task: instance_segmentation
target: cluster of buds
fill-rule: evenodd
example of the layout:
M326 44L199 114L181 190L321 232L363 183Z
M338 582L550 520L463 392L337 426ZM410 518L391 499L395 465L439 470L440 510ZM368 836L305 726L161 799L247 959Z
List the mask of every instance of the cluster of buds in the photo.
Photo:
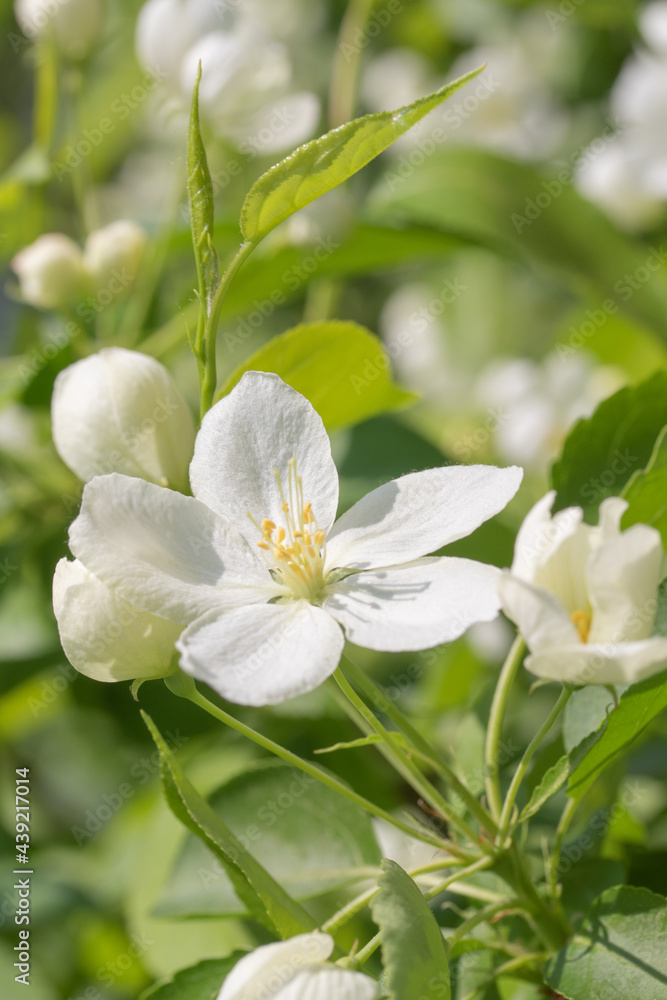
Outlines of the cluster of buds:
M120 220L90 234L83 250L72 239L61 233L44 234L14 257L12 267L18 277L23 300L39 309L67 310L83 299L86 294L99 295L106 291L119 295L124 294L133 283L143 259L147 238L145 230L133 221Z

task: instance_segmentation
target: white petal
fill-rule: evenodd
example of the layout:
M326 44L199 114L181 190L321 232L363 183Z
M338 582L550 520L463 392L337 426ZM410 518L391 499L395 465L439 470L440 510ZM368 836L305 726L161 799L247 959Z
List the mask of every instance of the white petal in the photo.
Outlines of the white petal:
M64 462L85 482L96 476L116 472L179 488L187 487L189 463L194 449L195 429L191 413L167 369L154 359L139 352L115 347L105 349L71 365L59 374L55 383L52 404L53 437L57 449Z
M605 542L618 535L621 529L621 520L629 505L628 501L619 497L608 497L600 504L598 519L600 538L600 542Z
M655 636L641 641L622 643L583 644L546 648L526 658L525 665L531 672L541 677L559 680L576 685L595 684L632 684L661 672L667 668L667 638Z
M257 600L267 600L280 593L264 566L240 536L203 504L194 499L141 480L115 474L93 479L84 489L81 512L70 528L70 549L89 570L137 607L184 625L213 608L233 607Z
M583 511L578 507L565 508L552 517L551 510L556 495L555 491L550 491L536 503L526 516L517 535L514 558L512 569L513 574L525 580L534 582L540 569L546 565L560 548L577 530L582 523Z
M166 676L170 671L176 641L181 630L178 625L144 612L118 597L77 560L72 562L62 558L56 568L53 584L53 603L62 645L69 661L80 673L97 680L106 682Z
M619 642L646 639L651 633L655 616L655 599L660 577L663 551L661 537L658 531L644 524L636 524L599 546L590 556L586 570L589 595L593 613L589 643L609 641Z
M504 612L517 626L529 649L533 652L554 646L572 645L580 642L577 631L561 601L551 592L535 586L514 576L509 571L503 571L498 582L498 589Z
M364 974L329 966L324 967L302 970L283 988L271 996L278 1000L375 1000L379 995L379 983ZM266 1000L264 995L261 1000ZM260 994L256 999L260 1000Z
M343 632L329 613L304 601L291 601L284 604L258 604L217 614L213 612L194 622L182 635L178 643L183 671L208 684L225 699L240 704L258 706L278 703L316 688L336 670L344 644Z
M387 483L369 493L338 519L327 540L327 562L329 567L350 567L367 569L413 561L469 534L481 524L504 508L517 491L523 475L522 470L516 467L501 469L489 466L450 466L413 473Z
M329 438L320 417L306 399L275 375L248 371L228 396L219 401L205 416L197 438L190 473L194 495L227 519L242 533L256 537L247 515L249 511L257 522L267 517L277 524L284 523L281 507L282 501L274 470L278 468L285 491L288 483L288 463L294 456L302 480L304 502L311 502L318 526L326 532L333 522L338 502L338 477L331 453Z
M226 978L217 1000L253 1000L261 996L269 1000L274 993L270 986L271 980L281 970L290 978L306 965L325 960L333 953L334 941L329 935L320 933L296 935L285 941L268 944L256 949L237 963Z
M399 651L425 649L458 638L472 623L491 620L497 616L500 605L496 587L499 571L494 567L461 558L441 557L423 559L409 564L355 574L342 580L324 603L324 608L344 626L347 639L358 645L381 651Z

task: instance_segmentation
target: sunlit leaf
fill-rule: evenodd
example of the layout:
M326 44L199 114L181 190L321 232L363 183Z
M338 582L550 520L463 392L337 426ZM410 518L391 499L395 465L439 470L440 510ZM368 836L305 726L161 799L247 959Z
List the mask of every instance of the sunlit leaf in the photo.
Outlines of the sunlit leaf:
M257 242L283 221L360 170L422 119L426 115L480 73L478 69L448 84L436 92L394 111L373 113L345 124L303 145L260 177L248 193L242 209L241 228L246 241Z

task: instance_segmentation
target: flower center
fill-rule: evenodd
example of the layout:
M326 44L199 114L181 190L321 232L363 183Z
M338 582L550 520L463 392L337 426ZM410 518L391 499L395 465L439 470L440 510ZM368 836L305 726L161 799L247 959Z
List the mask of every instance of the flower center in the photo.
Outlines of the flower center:
M304 501L302 481L297 472L296 458L292 458L288 464L288 484L285 492L278 469L274 470L281 498L281 509L284 519L284 525L278 525L269 518L264 518L259 524L248 514L263 538L255 543L262 550L263 558L275 580L290 590L294 599L305 599L315 604L320 604L325 588L325 575L324 570L326 555L325 532L318 527L311 503Z
M587 612L582 610L576 610L570 616L572 621L576 628L582 643L587 643L588 641L591 624L592 616L591 612Z

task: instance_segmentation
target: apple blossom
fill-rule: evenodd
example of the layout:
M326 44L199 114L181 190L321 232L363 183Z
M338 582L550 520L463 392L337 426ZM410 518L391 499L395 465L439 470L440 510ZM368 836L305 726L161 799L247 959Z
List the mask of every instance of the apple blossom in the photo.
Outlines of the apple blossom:
M80 673L97 680L106 682L164 677L173 670L174 645L180 630L173 623L141 611L124 601L111 591L79 562L61 559L56 568L53 584L53 604L63 649L69 661Z
M14 10L17 20L24 33L30 38L52 33L58 47L62 54L71 59L77 60L84 59L89 53L98 40L102 30L104 14L102 0L15 0Z
M75 304L87 292L89 280L81 250L73 240L61 233L49 233L41 236L33 243L21 250L12 260L12 267L19 279L20 289L24 300L39 309L65 309Z
M212 5L206 0L147 0L137 21L136 44L138 60L149 70L158 65L165 77L165 86L183 107L188 105L201 61L202 73L199 94L200 112L207 117L218 134L230 138L249 157L290 149L311 136L319 120L320 102L314 93L295 89L292 85L293 68L292 59L286 45L272 34L273 22L280 19L280 11L274 8L270 17L264 12L267 4L228 4ZM302 22L310 19L304 8Z
M334 941L330 935L315 932L296 936L284 941L263 945L240 960L226 978L216 1000L375 1000L379 995L379 984L365 974L346 970L326 962L334 950Z
M103 228L92 232L87 238L84 251L84 262L96 290L112 288L114 279L121 284L122 290L128 289L137 274L143 258L148 236L144 229L135 222L128 220L119 220Z
M571 507L550 515L556 493L550 492L531 509L518 533L512 570L503 572L498 585L504 612L516 623L530 651L525 666L538 676L573 684L629 684L667 669L667 638L653 634L663 553L661 536L654 528L638 523L621 532L620 523L628 502L614 496L602 502L598 526L585 525L581 508Z
M57 376L52 399L52 423L54 443L62 459L81 480L87 481L98 475L115 471L179 489L187 487L187 471L194 447L195 429L190 410L166 368L148 355L118 347L110 347L79 361L65 369Z
M428 553L465 536L504 507L519 488L522 470L481 466L437 468L404 476L372 491L337 520L338 478L323 422L309 402L275 375L248 371L234 390L207 413L198 434L190 470L193 498L117 474L95 478L85 488L80 515L70 528L70 548L89 570L131 604L184 626L178 645L183 670L206 682L228 700L254 705L276 703L315 688L336 670L346 638L369 648L392 651L422 649L459 637L473 622L494 619L500 606L496 589L498 569L469 560L449 557L425 558Z

